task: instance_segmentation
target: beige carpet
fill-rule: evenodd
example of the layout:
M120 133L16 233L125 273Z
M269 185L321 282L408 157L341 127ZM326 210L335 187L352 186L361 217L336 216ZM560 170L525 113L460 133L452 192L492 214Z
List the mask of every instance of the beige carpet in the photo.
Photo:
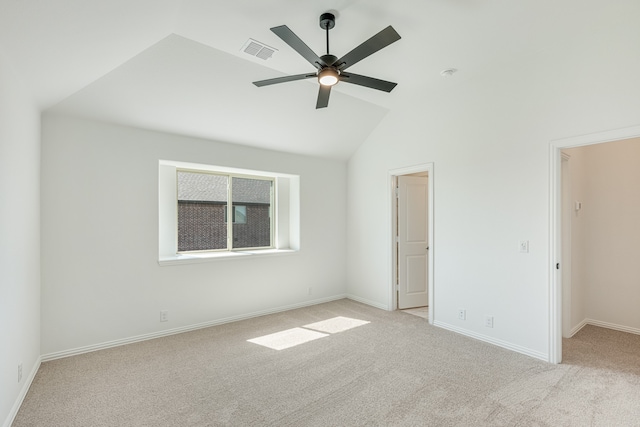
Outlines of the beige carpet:
M425 307L421 307L408 309L403 309L402 312L410 314L421 317L427 319L428 319L428 308L426 305Z
M456 426L640 426L640 337L589 326L564 343L565 364L553 365L428 325L424 319L401 312L387 312L347 300L339 301L63 359L42 364L13 426ZM313 324L338 317L368 321L346 330L324 332L324 336L281 350L246 341Z

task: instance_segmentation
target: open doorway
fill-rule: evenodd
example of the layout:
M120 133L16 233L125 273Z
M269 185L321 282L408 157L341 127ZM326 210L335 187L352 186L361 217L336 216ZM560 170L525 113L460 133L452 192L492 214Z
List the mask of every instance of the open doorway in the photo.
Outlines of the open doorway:
M630 230L637 230L637 213L640 209L636 167L627 167L627 172L622 171L627 160L637 158L637 154L629 153L628 149L637 150L640 146L640 136L640 126L556 141L551 143L551 223L550 332L549 361L555 363L562 362L562 338L571 336L588 324L640 334L640 319L637 315L637 308L626 307L630 301L635 301L640 293L640 286L631 287L629 281L637 281L633 273L625 272L625 264L632 270L635 263L624 263L624 259L637 252L636 245L628 239ZM626 142L626 152L612 151L610 155L607 150L621 147Z
M389 171L391 209L391 252L392 272L390 305L391 309L416 309L416 314L428 319L429 323L433 323L435 310L433 274L433 164L423 164Z

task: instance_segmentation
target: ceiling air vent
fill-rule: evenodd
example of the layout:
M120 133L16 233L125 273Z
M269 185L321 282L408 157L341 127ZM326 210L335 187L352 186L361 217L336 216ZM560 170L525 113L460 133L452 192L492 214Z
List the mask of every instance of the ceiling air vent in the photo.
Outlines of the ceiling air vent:
M242 51L252 56L265 60L269 59L277 50L253 39L249 39L242 48Z

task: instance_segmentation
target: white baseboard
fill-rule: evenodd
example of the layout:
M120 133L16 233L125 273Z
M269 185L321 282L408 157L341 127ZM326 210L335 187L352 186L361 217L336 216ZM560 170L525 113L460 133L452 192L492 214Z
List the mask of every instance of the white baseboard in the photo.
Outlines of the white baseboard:
M494 345L544 361L549 361L548 354L530 349L491 337L473 332L453 325L438 321L434 321L434 325L475 339Z
M640 329L611 323L592 319L586 319L583 321L584 325L583 326L588 324L591 325L619 331L629 333L640 335Z
M571 330L569 333L569 337L567 338L571 338L572 337L577 333L584 327L588 324L588 319L585 319L582 321L572 329Z
M23 402L35 377L40 367L42 361L42 357L38 357L27 378L26 377L22 388L14 404L3 425L3 427L10 427L14 421Z
M182 327L141 335L96 344L42 355L41 361L45 362L53 360L82 354L100 350L119 346L163 337L196 330L219 325L252 318L291 310L320 304L341 299L347 298L347 294L340 294L331 297L316 299L295 304L250 313Z
M347 294L346 297L347 298L364 304L377 308L387 311L390 311L388 307L388 306L385 305L380 303L365 299L351 294Z

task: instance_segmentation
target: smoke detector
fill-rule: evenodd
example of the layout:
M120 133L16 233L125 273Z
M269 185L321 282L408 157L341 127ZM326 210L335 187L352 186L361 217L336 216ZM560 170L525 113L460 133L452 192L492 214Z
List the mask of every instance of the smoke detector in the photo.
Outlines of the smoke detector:
M455 69L456 68L450 68L442 71L440 72L441 76L450 77L459 70Z

